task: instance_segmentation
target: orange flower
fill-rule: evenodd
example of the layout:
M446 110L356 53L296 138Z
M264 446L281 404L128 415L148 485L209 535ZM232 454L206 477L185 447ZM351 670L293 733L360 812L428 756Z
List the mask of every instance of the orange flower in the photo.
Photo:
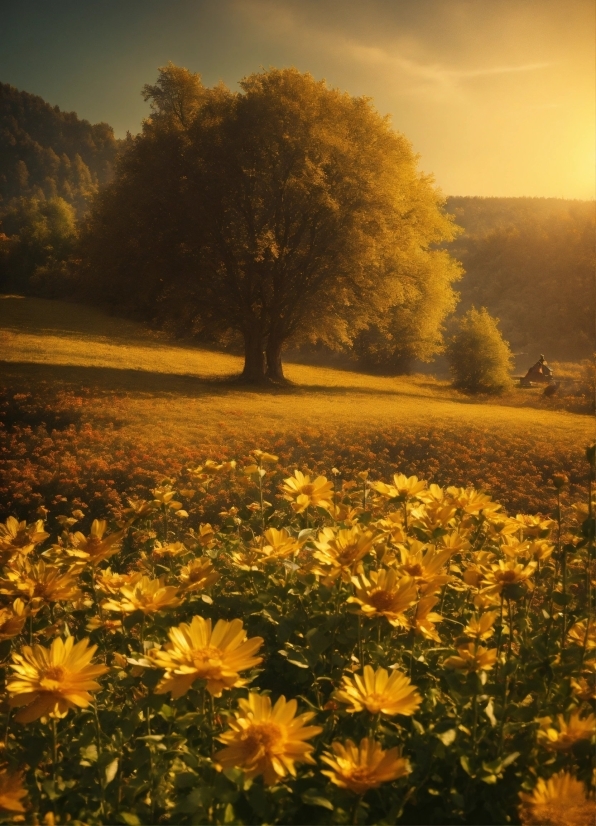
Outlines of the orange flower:
M156 613L164 609L177 607L181 601L178 595L178 589L173 586L166 586L164 577L152 580L146 576L142 576L138 581L130 585L121 587L120 592L122 596L120 602L110 599L103 601L102 606L105 610L126 613L133 613L139 609L145 614Z
M415 614L411 622L411 626L415 631L416 634L440 643L440 637L434 624L443 620L442 616L432 611L432 608L439 602L439 598L435 596L428 596L420 599L417 605Z
M124 533L123 529L103 537L107 527L107 521L95 519L92 524L90 533L88 537L78 531L70 535L70 547L66 548L66 553L91 564L96 565L116 553L119 549Z
M377 788L384 783L390 782L408 774L411 770L408 761L402 757L399 748L394 748L384 751L379 743L371 738L363 738L358 746L351 740L347 740L345 744L335 741L331 745L332 753L324 752L321 759L330 766L330 770L323 770L322 774L327 776L335 785L349 790L358 795L362 795L371 788Z
M497 658L497 649L488 649L480 645L473 643L468 644L457 648L458 656L452 656L447 658L443 663L443 667L472 672L479 671L486 671L492 669L496 662Z
M382 482L374 482L370 484L371 488L382 495L391 499L396 499L403 501L420 498L420 494L427 489L427 485L426 481L419 481L416 476L407 477L401 473L393 475L393 486Z
M27 618L27 610L25 604L22 599L18 598L13 603L11 607L0 609L0 641L4 641L15 637L20 634Z
M420 706L422 699L408 677L398 670L393 670L390 677L386 669L380 668L376 671L369 665L365 665L362 676L356 674L352 676L344 675L342 679L343 687L334 693L334 697L337 701L352 706L347 709L350 713L366 710L372 715L381 713L387 716L392 716L399 714L410 717Z
M0 559L6 560L16 554L27 555L37 545L44 541L50 535L43 530L43 520L38 520L32 524L28 524L24 521L20 522L10 515L4 524L0 523Z
M322 727L305 725L314 717L314 713L308 712L296 716L297 700L286 701L285 697L280 697L272 708L270 697L251 692L246 700L240 699L238 703L241 709L230 724L230 729L218 738L226 747L216 753L215 758L224 768L242 768L247 778L253 778L262 774L266 785L273 785L287 776L296 776L295 764L301 762L315 765L311 753L314 747L305 742L322 731Z
M318 476L313 480L296 469L294 476L286 478L281 488L283 498L291 502L296 513L301 513L311 506L328 509L332 506L333 484L323 476Z
M253 656L265 641L260 636L248 639L241 620L226 621L219 620L212 631L212 621L195 616L190 624L184 623L169 630L170 642L164 650L153 649L147 657L155 665L167 671L157 689L157 693L171 692L175 699L185 694L197 679L207 680L206 689L214 696L221 696L223 690L246 685L247 680L241 678L239 673L254 667L262 662L262 658Z
M583 719L580 715L580 710L571 713L567 718L562 714L558 714L555 726L550 717L542 718L541 727L538 731L538 739L540 743L550 750L560 751L569 749L580 740L593 738L596 733L596 715L590 714Z
M7 767L0 768L0 814L10 813L11 814L16 814L25 813L25 808L21 800L27 795L27 791L23 786L23 779L22 772L9 772Z
M397 572L392 569L382 569L378 571L370 571L368 579L363 573L358 577L353 577L352 581L355 587L355 596L349 598L348 602L359 604L361 612L369 618L376 616L383 616L395 627L408 627L408 622L403 613L416 601L418 595L415 580L407 576L398 578Z
M65 642L58 636L47 649L39 645L24 646L21 653L14 653L11 668L16 672L7 685L10 706L25 706L14 718L19 722L30 722L45 716L64 717L70 708L87 708L92 700L90 692L101 688L95 679L109 670L107 666L90 664L97 646L88 646L88 638L75 644L74 637L68 637Z
M356 525L351 528L338 530L331 528L324 528L318 535L318 541L314 542L316 550L313 555L320 564L313 568L313 572L322 576L324 585L330 584L336 580L338 576L345 582L350 582L352 576L362 570L362 560L371 550L377 537L371 530L363 530L360 526Z
M520 812L522 824L528 826L583 826L594 822L594 803L588 799L588 791L584 783L578 780L566 771L560 771L547 780L539 778L531 794L521 792L520 797L522 804Z
M179 572L179 577L180 587L187 592L191 592L206 589L216 581L219 577L219 573L214 569L213 565L209 559L203 557L199 557L190 561L187 565L182 567Z

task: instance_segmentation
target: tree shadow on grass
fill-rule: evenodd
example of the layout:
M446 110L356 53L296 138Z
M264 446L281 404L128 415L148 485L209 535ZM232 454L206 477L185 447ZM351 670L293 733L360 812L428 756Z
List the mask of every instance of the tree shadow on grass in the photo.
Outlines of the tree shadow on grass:
M348 385L329 386L312 384L298 385L290 382L283 384L252 384L241 381L239 375L223 375L219 377L168 373L108 367L78 366L30 362L0 362L2 366L2 377L5 383L13 386L22 385L22 392L42 387L56 391L60 389L76 392L82 390L99 394L126 393L150 394L157 397L175 395L191 397L249 394L280 396L305 396L314 394L343 396L348 395L411 397L429 398L427 393L403 393L396 389L371 388Z

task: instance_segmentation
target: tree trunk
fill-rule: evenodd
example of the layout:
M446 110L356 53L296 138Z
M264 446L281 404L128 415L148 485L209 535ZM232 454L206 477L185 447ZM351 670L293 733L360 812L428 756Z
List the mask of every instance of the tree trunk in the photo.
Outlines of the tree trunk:
M268 341L266 351L267 370L266 375L269 380L277 382L285 382L281 356L283 341L270 335Z
M244 368L240 378L249 382L260 383L265 380L265 356L263 342L263 336L258 332L251 331L244 334L245 352L245 359Z

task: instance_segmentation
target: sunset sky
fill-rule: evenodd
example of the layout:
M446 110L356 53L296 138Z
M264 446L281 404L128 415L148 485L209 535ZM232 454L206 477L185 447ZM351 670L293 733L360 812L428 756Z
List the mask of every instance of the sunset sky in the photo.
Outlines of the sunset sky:
M207 86L222 80L233 89L240 77L268 66L295 66L351 94L371 96L379 112L390 114L394 127L408 137L419 154L421 169L432 174L446 195L549 196L586 199L595 197L595 5L593 0L285 0L25 0L0 0L0 80L38 95L93 122L104 121L113 126L117 136L138 132L148 109L139 94L143 84L154 82L158 68L170 60L200 74Z

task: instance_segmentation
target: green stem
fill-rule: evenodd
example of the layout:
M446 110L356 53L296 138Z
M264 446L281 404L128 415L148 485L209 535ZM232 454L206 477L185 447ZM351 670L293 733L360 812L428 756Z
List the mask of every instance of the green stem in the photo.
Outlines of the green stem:
M354 826L358 822L357 819L358 811L361 802L363 798L363 793L356 798L352 811L350 823Z
M54 718L52 718L52 779L55 783L56 778L58 759L58 750L57 727L57 720Z

